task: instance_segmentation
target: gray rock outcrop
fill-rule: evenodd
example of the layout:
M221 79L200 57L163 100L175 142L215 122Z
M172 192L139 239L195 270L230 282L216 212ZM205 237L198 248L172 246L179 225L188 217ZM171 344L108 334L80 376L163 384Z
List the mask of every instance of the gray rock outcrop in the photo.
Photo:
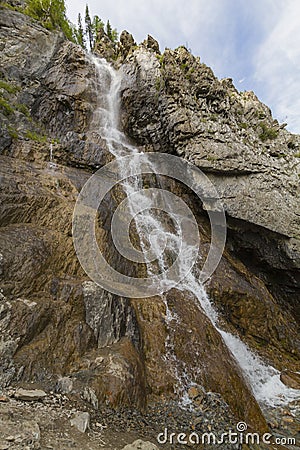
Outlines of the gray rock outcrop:
M299 188L300 160L299 155L300 137L290 133L273 118L268 107L259 101L253 92L238 92L230 79L218 80L210 69L184 47L173 50L167 50L160 57L144 45L127 57L122 69L124 75L122 89L123 125L130 136L149 150L170 152L186 158L207 174L216 187L228 215L229 237L230 246L255 273L265 279L278 300L287 304L299 318L299 294L300 242L299 237L300 219ZM280 272L286 287L273 275Z

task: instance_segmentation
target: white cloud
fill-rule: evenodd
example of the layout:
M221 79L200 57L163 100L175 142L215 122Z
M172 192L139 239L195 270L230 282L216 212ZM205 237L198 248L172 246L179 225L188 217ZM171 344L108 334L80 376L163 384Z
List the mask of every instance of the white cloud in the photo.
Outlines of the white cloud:
M263 92L263 100L268 104L272 105L274 115L281 121L287 121L289 129L296 132L300 132L300 81L299 77L300 69L300 3L296 0L287 0L281 4L280 12L277 16L277 22L261 45L256 56L255 73L255 77L257 84L259 90Z
M180 45L186 45L207 64L212 67L219 76L230 76L230 70L226 70L226 64L231 61L230 66L235 58L231 56L231 50L234 39L234 30L231 22L239 20L234 12L235 7L231 5L232 0L190 0L186 1L180 0L152 0L151 3L138 0L118 0L97 2L97 0L88 0L91 15L97 14L105 21L109 18L112 25L120 31L125 29L132 33L137 42L141 42L150 34L159 41L162 51L165 47L174 48ZM68 8L68 17L76 24L78 11L84 16L85 3L80 0L66 0Z
M153 0L151 2L142 2L139 0L125 0L103 1L99 4L97 0L89 0L88 2L91 14L97 14L105 20L109 19L113 26L117 27L119 31L126 29L134 35L135 39L139 42L146 38L148 33L160 41L162 47L172 47L175 45L185 44L186 41L190 42L191 37L196 35L204 38L208 30L217 22L222 20L224 6L224 2L217 0L212 0L208 3L207 0L191 0L184 2L181 0ZM75 24L79 12L84 15L85 4L79 0L67 0L68 15Z
M245 2L244 0L153 0L149 3L138 0L103 0L99 3L95 0L88 0L91 15L98 14L105 22L108 18L112 25L120 31L126 29L133 34L136 41L140 42L150 34L159 41L162 51L165 47L174 48L180 45L186 45L208 65L212 67L218 77L232 77L239 86L239 80L245 79L242 84L244 89L254 90L262 100L270 106L278 120L286 121L286 115L290 130L300 131L300 120L298 112L300 108L300 81L298 76L300 67L300 0L261 0ZM79 11L84 17L85 3L79 0L67 0L68 16L75 23Z

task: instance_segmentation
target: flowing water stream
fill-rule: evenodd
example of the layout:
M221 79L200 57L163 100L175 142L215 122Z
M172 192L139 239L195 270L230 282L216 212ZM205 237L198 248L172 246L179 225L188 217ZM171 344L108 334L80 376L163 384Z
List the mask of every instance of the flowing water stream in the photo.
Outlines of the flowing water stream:
M201 307L216 329L235 358L249 383L256 398L260 403L272 406L286 403L299 397L299 391L287 388L280 380L280 373L274 368L267 365L244 344L238 337L220 329L217 312L211 303L202 284L198 280L196 275L191 272L176 288L192 292L198 300ZM175 230L171 232L161 217L155 215L148 197L141 193L133 195L143 188L143 177L134 175L122 183L123 189L128 200L128 205L135 220L136 229L139 236L142 253L151 255L146 260L147 271L149 276L155 277L157 270L164 272L167 264L162 247L168 250L170 254L176 254L180 245L180 237ZM98 87L99 105L94 114L92 126L106 141L109 151L117 159L127 155L131 155L132 168L136 170L138 149L130 144L124 133L120 130L120 90L122 79L122 71L117 71L105 60L91 56L96 72ZM166 353L165 357L173 368L173 375L177 377L180 392L183 397L187 389L193 382L189 379L182 364L177 360L173 351L171 335L169 335L166 342ZM175 315L171 312L165 299L166 309L166 319L168 327L172 328L172 321L177 320ZM150 170L155 174L155 168L149 163ZM120 163L119 169L121 174L123 169ZM151 249L151 254L149 254L149 245ZM153 264L155 258L157 263ZM137 214L142 209L142 213Z

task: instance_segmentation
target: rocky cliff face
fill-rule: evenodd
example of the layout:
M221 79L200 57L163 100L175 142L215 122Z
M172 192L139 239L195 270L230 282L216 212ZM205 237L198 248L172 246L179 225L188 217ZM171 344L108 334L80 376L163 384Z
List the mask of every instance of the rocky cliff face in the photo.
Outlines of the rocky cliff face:
M27 17L6 8L1 8L0 22L1 72L0 151L1 190L0 279L2 292L0 299L0 381L2 386L29 381L41 382L45 388L62 390L66 379L72 393L82 397L96 408L105 403L112 406L131 405L141 408L159 398L172 398L178 389L178 380L185 377L209 391L220 393L238 419L245 420L257 430L265 429L266 425L259 407L235 360L214 328L190 293L172 290L165 299L179 320L177 324L168 324L165 300L161 299L131 300L109 294L89 280L81 268L73 250L71 223L74 205L79 192L91 173L111 159L105 140L92 124L94 110L101 100L93 64L81 48L65 40L59 33L49 32ZM114 58L122 73L122 124L129 137L144 151L170 152L184 157L202 169L217 187L227 212L229 231L227 247L219 266L206 287L221 315L224 328L237 334L265 359L279 369L297 370L300 351L298 335L299 263L299 136L292 135L273 119L269 110L251 93L238 93L230 80L217 80L209 69L183 47L160 55L157 43L150 37L138 47L126 32L113 55L103 41L97 52ZM181 188L176 188L198 218L204 257L207 252L210 235L209 222L205 211L192 195ZM118 198L118 194L109 198L103 208L108 218ZM104 223L101 246L110 254L110 243Z
M253 272L264 280L274 296L293 311L299 319L299 266L300 262L299 225L299 136L293 135L285 130L285 124L281 125L272 118L269 108L260 102L253 92L238 92L230 79L218 80L208 67L182 47L174 51L166 50L163 55L150 48L146 40L144 46L127 57L123 70L126 75L123 85L124 127L134 139L154 150L172 152L186 158L207 173L217 188L228 214L229 234L229 244L234 251Z

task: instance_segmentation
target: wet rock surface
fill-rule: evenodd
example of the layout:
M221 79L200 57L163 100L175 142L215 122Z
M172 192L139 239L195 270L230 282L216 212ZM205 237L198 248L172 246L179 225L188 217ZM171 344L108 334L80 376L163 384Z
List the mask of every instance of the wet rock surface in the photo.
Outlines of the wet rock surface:
M289 387L295 389L299 389L300 387L300 373L298 373L286 370L287 371L282 372L280 377L281 381Z

